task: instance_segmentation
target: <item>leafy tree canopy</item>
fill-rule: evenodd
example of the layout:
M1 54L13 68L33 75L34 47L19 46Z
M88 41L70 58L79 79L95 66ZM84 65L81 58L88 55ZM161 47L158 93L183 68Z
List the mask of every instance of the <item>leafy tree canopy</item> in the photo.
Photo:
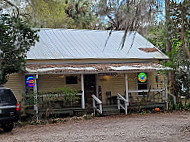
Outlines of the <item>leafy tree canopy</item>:
M114 30L124 30L125 32L121 43L121 47L125 46L124 45L124 41L126 40L127 32L132 31L137 31L141 33L147 28L145 27L153 22L154 22L155 16L155 12L159 11L158 10L157 6L160 4L156 2L158 1L156 0L121 0L123 1L117 0L100 0L98 4L98 6L97 13L101 16L106 16L108 20L109 26L107 29Z
M94 26L95 19L96 19L91 9L91 3L87 0L38 0L28 0L28 3L27 8L29 12L32 16L32 20L35 25L35 27L56 28L69 28L86 29L93 28Z
M185 0L181 2L171 1L167 1L167 7L168 5L166 21L161 21L163 22L158 25L157 25L150 27L150 31L148 35L148 37L152 43L158 47L170 57L170 61L169 59L165 64L165 65L170 67L173 68L172 75L170 79L171 83L171 90L172 88L174 94L178 96L183 95L187 97L190 97L189 92L190 94L190 76L189 78L190 72L190 19L190 2L189 0ZM169 45L169 48L166 47Z
M26 56L26 52L30 49L31 46L34 46L36 40L37 41L38 40L37 31L31 29L29 25L24 23L22 19L18 16L11 16L7 14L2 14L0 17L0 84L2 84L6 83L8 74L15 73L24 70L25 60Z

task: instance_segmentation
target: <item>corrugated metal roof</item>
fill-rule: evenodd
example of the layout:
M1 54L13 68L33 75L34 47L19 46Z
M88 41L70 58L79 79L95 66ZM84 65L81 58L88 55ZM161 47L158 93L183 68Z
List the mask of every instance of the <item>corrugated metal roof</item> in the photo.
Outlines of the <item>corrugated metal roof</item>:
M146 52L138 48L154 48L154 45L147 40L136 32L130 32L127 36L123 49L120 49L122 39L124 32L122 31L113 31L106 45L106 41L110 31L90 30L83 30L61 29L42 29L38 32L39 38L40 36L39 40L33 48L32 46L30 50L27 54L27 59L81 59L88 58L107 59L111 58L126 59L168 59L168 57L159 50L152 52Z
M26 67L26 72L30 73L49 74L54 74L73 73L95 73L120 72L131 72L146 71L144 72L163 70L169 70L172 68L165 67L159 64L155 63L123 63L121 64L28 64Z

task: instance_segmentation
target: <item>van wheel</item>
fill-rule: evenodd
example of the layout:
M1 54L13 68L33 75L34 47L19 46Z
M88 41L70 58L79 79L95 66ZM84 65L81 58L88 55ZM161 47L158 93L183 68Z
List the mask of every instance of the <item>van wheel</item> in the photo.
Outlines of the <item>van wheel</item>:
M12 130L14 126L13 122L5 124L4 123L3 128L4 132L8 132L12 131Z

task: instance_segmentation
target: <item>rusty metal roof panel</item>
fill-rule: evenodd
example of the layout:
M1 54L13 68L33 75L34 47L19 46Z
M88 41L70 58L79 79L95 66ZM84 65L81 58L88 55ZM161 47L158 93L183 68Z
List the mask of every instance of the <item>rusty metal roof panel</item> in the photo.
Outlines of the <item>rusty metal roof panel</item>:
M121 43L124 32L122 31L113 31L111 35L108 40L109 32L111 31L89 30L83 30L61 29L41 29L38 33L40 39L33 48L32 46L30 50L27 54L27 59L86 59L90 58L105 59L113 58L120 59L168 59L168 57L156 48L158 51L151 50L147 50L144 48L154 48L154 45L147 40L136 32L132 32L128 33L124 46L121 50ZM106 43L107 40L107 45Z
M148 72L150 71L167 70L171 70L171 68L167 67L165 67L162 65L154 63L123 63L121 64L27 64L26 68L26 72L30 73L47 74L54 74L73 73L96 73L115 72L133 72L144 71Z

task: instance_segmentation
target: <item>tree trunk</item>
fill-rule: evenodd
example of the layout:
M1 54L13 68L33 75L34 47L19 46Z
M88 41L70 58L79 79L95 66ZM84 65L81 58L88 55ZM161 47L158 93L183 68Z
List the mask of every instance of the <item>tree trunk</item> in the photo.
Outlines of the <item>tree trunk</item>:
M182 4L181 11L181 21L182 19L181 23L182 21L181 26L181 38L184 50L186 51L188 59L190 59L190 51L185 40L185 20L184 22L185 14L185 10L184 12L185 8L185 6L184 8Z
M169 52L171 51L171 46L170 37L168 31L169 33L169 28L170 16L170 12L169 14L170 10L170 8L169 10L170 6L169 8L170 0L165 0L165 11L166 25L166 51Z
M167 52L171 52L172 48L171 49L171 44L170 37L171 37L169 33L170 29L169 30L170 22L170 0L165 0L165 15L166 23L165 27L166 31L166 50ZM174 73L175 72L169 71L168 74L169 85L171 82L171 87L169 89L172 94L176 95L174 89L175 91L175 83L174 79L175 81L174 76L175 78Z

